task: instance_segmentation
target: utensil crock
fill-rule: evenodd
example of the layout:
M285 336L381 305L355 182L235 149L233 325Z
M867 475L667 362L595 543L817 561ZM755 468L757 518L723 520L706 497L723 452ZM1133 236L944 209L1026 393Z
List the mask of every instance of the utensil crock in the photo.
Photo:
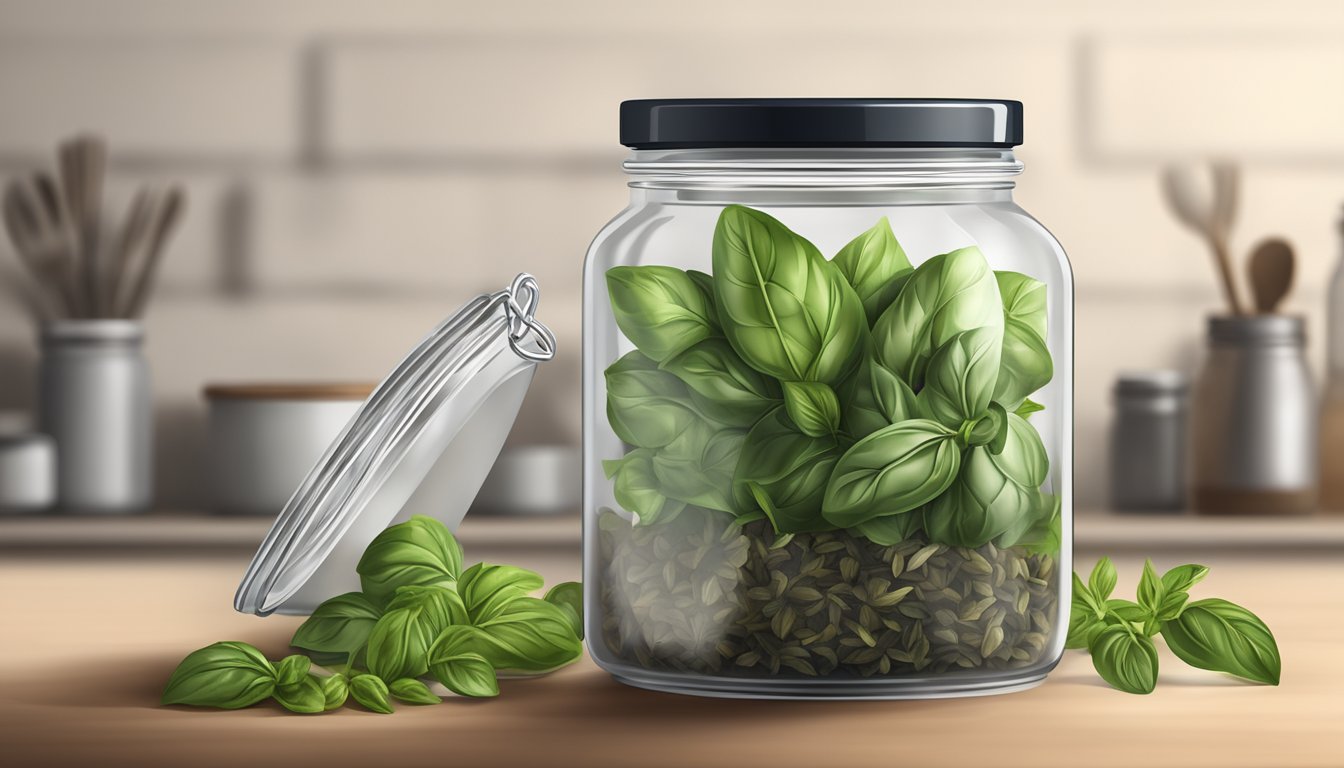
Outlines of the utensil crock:
M1314 510L1317 492L1317 425L1314 386L1304 357L1305 323L1299 316L1264 315L1251 317L1216 316L1208 318L1208 355L1192 397L1193 506L1200 514L1297 514Z

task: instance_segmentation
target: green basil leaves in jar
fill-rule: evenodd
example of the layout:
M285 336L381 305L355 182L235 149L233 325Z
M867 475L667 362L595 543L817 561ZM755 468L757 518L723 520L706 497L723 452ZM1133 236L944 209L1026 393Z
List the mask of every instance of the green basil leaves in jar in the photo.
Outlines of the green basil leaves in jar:
M622 142L630 147L631 206L600 233L589 251L585 275L585 570L587 641L594 660L623 682L667 691L748 697L897 698L993 693L1039 683L1062 654L1069 601L1072 447L1072 281L1067 259L1053 237L1012 201L1013 177L1022 170L1011 149L1021 142L1021 104L1009 100L640 100L622 104Z

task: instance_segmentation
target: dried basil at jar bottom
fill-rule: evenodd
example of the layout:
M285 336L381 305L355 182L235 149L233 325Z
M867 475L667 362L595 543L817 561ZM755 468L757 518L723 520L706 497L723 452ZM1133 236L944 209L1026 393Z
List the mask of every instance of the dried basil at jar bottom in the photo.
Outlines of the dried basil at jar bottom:
M970 670L1009 670L1037 664L1049 644L1058 607L1054 556L986 545L976 549L946 547L916 538L887 547L839 531L778 537L763 520L739 526L723 515L689 509L671 523L632 527L626 518L605 509L598 518L603 571L600 583L606 647L618 658L651 669L742 677L923 674Z

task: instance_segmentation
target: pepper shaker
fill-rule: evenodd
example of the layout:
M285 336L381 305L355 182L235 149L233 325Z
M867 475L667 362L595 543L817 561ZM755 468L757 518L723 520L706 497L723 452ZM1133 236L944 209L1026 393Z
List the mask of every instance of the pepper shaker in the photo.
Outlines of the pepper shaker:
M1157 370L1122 373L1117 382L1114 393L1116 411L1112 431L1111 461L1112 505L1115 510L1179 511L1186 506L1186 433L1188 381L1177 371Z

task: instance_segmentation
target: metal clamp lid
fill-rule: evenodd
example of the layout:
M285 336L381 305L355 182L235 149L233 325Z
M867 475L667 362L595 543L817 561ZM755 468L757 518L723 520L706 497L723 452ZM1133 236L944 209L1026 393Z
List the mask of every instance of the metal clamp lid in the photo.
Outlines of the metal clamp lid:
M535 317L541 292L534 277L520 273L505 290L476 297L427 335L371 394L280 512L245 574L235 597L235 609L248 613L307 613L327 598L359 587L354 565L369 542L387 526L416 514L430 514L455 529L476 495L513 424L537 363L552 359L557 348L554 334Z

